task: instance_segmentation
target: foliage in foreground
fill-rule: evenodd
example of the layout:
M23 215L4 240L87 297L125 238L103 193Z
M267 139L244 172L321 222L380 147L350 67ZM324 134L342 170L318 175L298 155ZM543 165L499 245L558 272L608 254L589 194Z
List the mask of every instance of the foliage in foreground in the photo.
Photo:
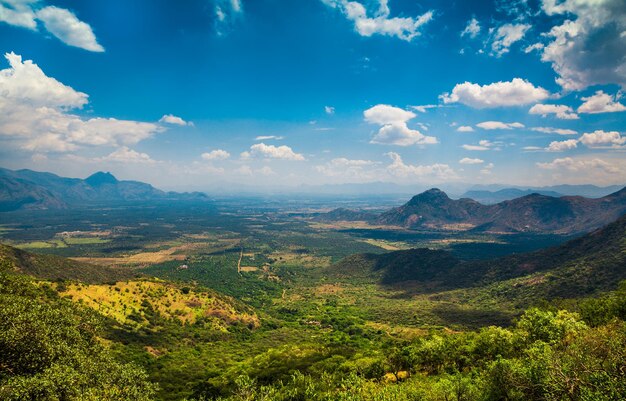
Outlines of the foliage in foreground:
M550 311L534 308L527 310L513 328L488 327L476 332L453 333L447 334L439 333L409 342L392 344L384 351L384 356L359 365L345 363L320 373L293 371L290 376L269 384L255 377L253 369L234 378L226 389L209 385L197 392L197 400L219 399L224 401L281 400L348 400L353 401L378 400L382 401L401 400L447 401L494 400L536 400L549 401L572 400L622 400L626 398L626 282L618 291L598 299L584 301L580 306L581 314L565 311ZM268 365L268 369L281 362L274 361Z
M134 365L120 363L112 358L98 336L98 319L93 313L59 297L49 286L35 284L29 277L11 272L11 266L5 260L0 267L0 399L5 400L139 400L151 400L155 390L154 385L148 382L145 373Z

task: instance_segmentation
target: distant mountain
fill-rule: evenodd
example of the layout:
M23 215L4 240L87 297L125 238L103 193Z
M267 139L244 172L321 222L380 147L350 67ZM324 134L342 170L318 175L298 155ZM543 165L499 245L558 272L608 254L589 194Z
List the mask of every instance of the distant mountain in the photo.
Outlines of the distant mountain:
M438 189L432 189L415 196L404 205L390 210L382 214L375 220L378 224L402 226L408 228L453 229L471 229L481 232L531 232L572 233L589 231L609 223L626 212L626 188L597 200L578 196L554 197L537 194L532 194L491 205L484 205L474 200L465 198L454 200Z
M407 283L413 282L425 290L431 289L435 291L447 289L484 287L498 296L511 296L523 304L542 299L583 297L599 291L614 290L620 281L626 279L626 213L616 221L602 228L558 246L530 253L512 255L497 259L476 261L464 261L455 257L449 252L440 250L416 249L397 251L381 254L367 254L351 255L329 268L329 275L337 277L368 277L386 285L402 284L402 288L411 288Z
M471 190L464 193L460 198L469 198L474 200L483 204L493 204L508 200L510 200L535 193L542 195L554 197L560 197L564 195L555 191L545 190L534 190L530 189L524 190L516 188L506 188L497 191Z
M620 190L624 186L620 185L615 185L604 187L600 187L588 184L584 185L571 185L567 184L541 187L525 187L496 184L491 184L487 185L473 185L462 197L469 197L478 201L478 198L467 194L470 192L497 192L503 190L507 191L513 189L521 190L525 192L538 193L553 196L558 195L550 195L550 192L561 194L557 196L581 196L593 198L600 198Z
M164 200L202 200L207 199L206 195L199 193L186 193L166 192L159 190L148 184L135 181L119 181L109 172L98 172L84 179L61 177L51 173L37 172L30 170L22 170L14 171L0 168L0 211L8 211L20 209L54 209L65 208L71 205L82 204L90 202L106 202Z

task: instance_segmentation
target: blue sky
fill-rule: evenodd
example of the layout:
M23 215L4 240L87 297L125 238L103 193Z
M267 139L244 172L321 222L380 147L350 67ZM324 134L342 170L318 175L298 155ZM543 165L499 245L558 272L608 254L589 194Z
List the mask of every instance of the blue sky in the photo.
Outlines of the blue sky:
M626 4L619 0L466 1L336 0L270 0L108 1L0 0L0 89L0 165L11 168L28 168L81 177L97 170L111 171L122 178L145 180L163 188L200 189L222 185L293 186L304 184L387 182L421 185L454 185L496 183L536 186L564 183L626 184L626 99L621 98L626 82Z

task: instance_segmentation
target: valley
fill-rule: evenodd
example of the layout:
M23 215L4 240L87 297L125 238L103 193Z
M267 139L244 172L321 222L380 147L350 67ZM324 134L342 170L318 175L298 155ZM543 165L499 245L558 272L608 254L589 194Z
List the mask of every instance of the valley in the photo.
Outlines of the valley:
M51 287L61 298L96 312L104 328L101 336L120 363L137 363L158 386L155 398L164 400L201 399L233 395L243 376L263 386L288 385L298 372L304 380L338 372L379 383L377 391L389 391L387 382L398 379L387 353L427 339L444 338L501 327L516 330L518 320L528 308L550 304L579 311L578 301L617 290L620 280L626 279L626 220L622 219L593 235L520 232L479 232L460 226L452 228L409 228L367 220L344 220L347 212L333 213L339 220L325 216L336 206L363 208L363 201L317 200L306 205L287 205L270 198L232 198L197 201L95 204L69 210L21 210L2 214L2 259ZM372 204L370 210L386 211L388 206ZM415 367L401 366L403 378ZM404 378L404 389L416 383ZM427 380L441 380L436 374ZM370 212L355 217L370 217Z

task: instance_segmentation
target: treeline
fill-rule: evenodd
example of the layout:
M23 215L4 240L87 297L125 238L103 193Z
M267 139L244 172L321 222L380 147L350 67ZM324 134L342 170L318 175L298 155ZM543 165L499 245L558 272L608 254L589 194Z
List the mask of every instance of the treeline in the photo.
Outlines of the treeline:
M485 400L492 401L622 400L626 398L626 281L617 291L601 297L582 301L576 305L577 312L532 308L526 311L511 328L488 327L476 332L436 333L409 342L389 341L373 353L376 357L360 359L360 363L348 361L321 372L304 372L295 369L288 377L269 384L267 376L258 376L258 367L250 369L231 380L222 389L211 386L197 388L196 399L229 401L258 400L310 400L389 401L393 400L456 401ZM278 359L268 364L268 369L281 363ZM285 364L294 363L286 359Z

